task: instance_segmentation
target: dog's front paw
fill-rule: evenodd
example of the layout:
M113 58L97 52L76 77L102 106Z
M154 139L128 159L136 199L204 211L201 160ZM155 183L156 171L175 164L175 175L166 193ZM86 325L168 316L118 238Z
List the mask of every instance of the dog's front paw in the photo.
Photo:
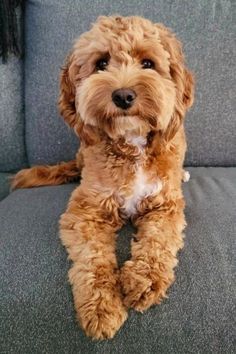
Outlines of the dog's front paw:
M120 278L123 290L124 296L124 303L127 307L131 307L138 311L142 312L147 309L154 304L157 304L161 302L162 298L166 297L166 291L167 289L174 279L173 272L168 273L160 271L159 266L153 267L144 261L140 260L132 260L126 262L121 271L121 276Z
M123 304L119 293L112 290L99 288L94 292L94 296L89 299L82 304L75 301L75 306L77 311L77 315L80 323L86 334L96 339L105 339L112 338L122 325L127 318L127 312Z

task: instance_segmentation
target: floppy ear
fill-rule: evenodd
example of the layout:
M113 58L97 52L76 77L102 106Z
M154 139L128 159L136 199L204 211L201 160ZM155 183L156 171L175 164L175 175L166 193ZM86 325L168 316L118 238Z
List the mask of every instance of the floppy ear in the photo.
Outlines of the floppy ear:
M62 68L60 78L60 93L58 103L60 113L68 125L73 128L78 124L79 117L76 113L75 102L75 84L74 80L73 75L75 76L76 71L76 67L72 64L73 60L72 59L72 54L67 59L64 67ZM80 67L77 67L78 72Z
M182 50L182 46L173 33L168 29L163 26L158 24L159 33L162 44L165 50L169 53L170 57L170 74L175 84L176 88L176 97L175 108L172 116L167 128L164 133L164 137L166 141L170 141L175 135L180 127L183 123L184 117L187 110L192 106L194 98L194 81L193 74L189 71L185 65L184 56Z
M185 77L184 79L185 83L185 87L183 97L183 103L186 108L186 110L190 108L193 104L194 100L194 77L192 73L187 69L185 67Z
M67 57L66 63L64 67L62 68L60 78L60 93L58 103L59 111L62 116L67 124L74 129L75 133L79 136L80 140L86 145L90 145L94 144L97 139L97 132L94 131L95 128L84 124L80 117L78 112L76 112L75 100L76 90L76 84L78 84L79 78L79 72L80 68L75 61L72 53L71 55Z

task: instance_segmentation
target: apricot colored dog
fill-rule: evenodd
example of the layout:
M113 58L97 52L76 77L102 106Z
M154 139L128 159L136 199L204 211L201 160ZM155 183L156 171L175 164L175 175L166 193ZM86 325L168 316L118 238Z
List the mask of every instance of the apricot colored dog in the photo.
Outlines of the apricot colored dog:
M142 312L154 304L158 304L166 295L167 290L174 280L174 268L177 264L177 251L183 247L183 231L186 223L183 210L185 205L181 188L182 179L187 177L183 170L183 164L186 148L186 143L183 122L186 111L193 104L193 78L185 63L180 43L172 32L160 24L153 24L148 20L138 17L124 17L115 16L99 18L90 31L83 34L75 44L67 59L61 74L59 106L60 112L66 122L73 128L80 139L80 148L75 161L63 163L56 166L40 166L20 171L13 181L13 188L60 184L76 179L81 172L81 183L73 192L66 211L62 216L60 221L61 239L67 250L72 266L69 272L69 278L72 288L75 307L80 324L88 335L99 339L112 337L127 318L127 309L131 307ZM132 243L132 257L118 270L115 249L116 233L129 217L136 226L137 233Z

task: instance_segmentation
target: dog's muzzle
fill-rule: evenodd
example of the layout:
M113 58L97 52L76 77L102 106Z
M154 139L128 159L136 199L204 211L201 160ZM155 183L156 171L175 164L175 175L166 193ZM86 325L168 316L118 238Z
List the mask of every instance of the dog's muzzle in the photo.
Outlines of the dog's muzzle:
M116 106L123 109L127 109L131 107L132 106L137 95L136 94L132 89L121 88L114 91L113 90L112 96L112 100Z

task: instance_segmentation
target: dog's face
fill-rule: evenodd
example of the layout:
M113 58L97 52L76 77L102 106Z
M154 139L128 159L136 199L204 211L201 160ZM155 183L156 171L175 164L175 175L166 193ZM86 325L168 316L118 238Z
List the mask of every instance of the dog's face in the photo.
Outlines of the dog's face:
M94 130L98 129L113 138L123 135L132 130L137 134L144 135L151 131L161 130L169 139L173 137L179 126L187 108L192 104L193 96L193 82L192 77L185 66L180 44L172 33L161 25L156 25L147 20L137 17L100 17L91 30L82 35L75 45L61 76L61 93L59 102L60 110L66 121L81 133L89 127Z

